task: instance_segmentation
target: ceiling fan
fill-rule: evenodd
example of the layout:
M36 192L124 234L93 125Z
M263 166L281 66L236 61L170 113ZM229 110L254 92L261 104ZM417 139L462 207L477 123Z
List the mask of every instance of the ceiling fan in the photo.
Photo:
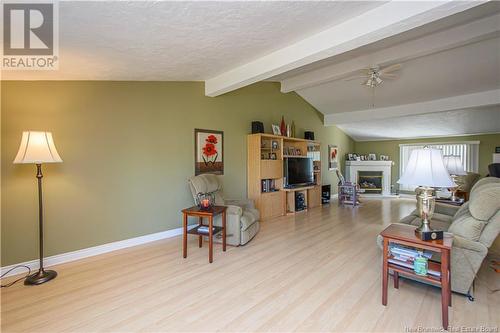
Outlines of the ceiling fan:
M370 107L375 109L375 88L382 84L384 81L384 79L394 79L398 78L398 74L393 73L401 69L402 65L400 64L395 64L381 69L378 65L367 68L361 70L361 75L351 77L344 79L347 81L359 79L364 79L361 84L371 88L371 102Z
M395 64L384 68L380 68L380 66L372 66L368 68L363 69L360 71L362 75L353 76L345 79L347 81L359 79L365 79L361 84L369 87L374 88L380 85L384 82L384 79L394 79L398 78L398 74L393 73L401 69L402 65L400 64Z

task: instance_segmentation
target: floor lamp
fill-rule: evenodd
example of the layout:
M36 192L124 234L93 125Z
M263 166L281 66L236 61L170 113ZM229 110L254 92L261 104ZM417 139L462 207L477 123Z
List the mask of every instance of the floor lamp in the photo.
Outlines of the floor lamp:
M38 285L53 279L58 275L54 270L44 270L43 261L43 244L43 208L42 185L42 163L60 163L62 161L55 147L51 132L24 131L22 135L22 138L19 150L14 160L13 164L35 164L37 169L36 177L38 182L39 225L39 271L29 276L24 281L24 285Z

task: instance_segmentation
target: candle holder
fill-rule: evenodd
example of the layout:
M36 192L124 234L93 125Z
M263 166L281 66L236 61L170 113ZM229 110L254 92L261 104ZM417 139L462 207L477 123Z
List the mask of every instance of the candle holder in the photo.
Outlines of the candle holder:
M198 207L199 205L200 210L211 210L213 207L215 203L215 197L214 192L202 193L198 193L196 199Z

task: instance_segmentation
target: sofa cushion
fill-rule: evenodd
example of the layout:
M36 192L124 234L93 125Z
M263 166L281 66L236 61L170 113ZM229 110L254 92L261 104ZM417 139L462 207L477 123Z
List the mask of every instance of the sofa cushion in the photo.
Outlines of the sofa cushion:
M196 203L196 195L199 193L203 193L214 192L215 200L216 205L224 205L224 196L222 190L222 183L220 180L219 176L211 174L203 174L201 175L191 177L188 181L190 185L193 198Z
M453 217L453 221L454 220L467 213L468 213L469 209L469 202L465 202L457 211Z
M473 196L473 193L476 192L477 189L485 185L494 183L499 184L500 184L500 178L494 177L486 177L477 181L472 188L470 194L471 192L471 196Z
M500 184L492 184L486 184L480 187L480 189L475 191L474 196L470 197L469 210L473 217L479 220L488 221L491 217L497 213L500 208Z
M457 186L458 184L457 190L465 192L470 192L471 189L480 177L481 176L477 173L467 172L467 174L466 175L458 176L457 175L456 180Z
M241 230L244 231L248 229L253 224L258 221L259 217L259 215L258 210L254 209L245 209L240 219L241 226Z
M456 218L450 226L448 231L456 235L466 239L474 241L478 241L481 235L481 233L486 223L477 219L472 216L468 210L466 213Z
M497 238L500 232L500 211L498 211L489 221L486 225L481 235L479 240L482 244L488 248L490 248Z

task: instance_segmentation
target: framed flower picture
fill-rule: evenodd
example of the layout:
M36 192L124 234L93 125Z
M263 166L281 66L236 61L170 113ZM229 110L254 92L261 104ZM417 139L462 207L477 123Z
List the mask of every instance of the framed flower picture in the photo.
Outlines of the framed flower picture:
M223 131L218 131L202 129L195 129L195 175L207 173L222 175L224 171L223 154Z
M339 161L338 156L339 158L338 151L338 147L335 145L329 145L328 148L328 153L329 157L328 160L328 164L329 170L337 170L339 167Z

